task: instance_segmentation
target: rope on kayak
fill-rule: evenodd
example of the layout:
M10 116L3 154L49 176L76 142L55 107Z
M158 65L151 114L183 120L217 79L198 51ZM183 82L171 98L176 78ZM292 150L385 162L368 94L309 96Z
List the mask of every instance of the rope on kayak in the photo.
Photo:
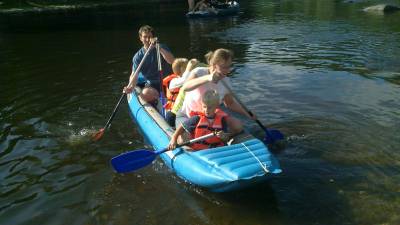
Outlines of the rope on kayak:
M262 163L258 157L243 143L241 143L246 149L258 162L263 170L267 173L271 172L267 169L266 164Z

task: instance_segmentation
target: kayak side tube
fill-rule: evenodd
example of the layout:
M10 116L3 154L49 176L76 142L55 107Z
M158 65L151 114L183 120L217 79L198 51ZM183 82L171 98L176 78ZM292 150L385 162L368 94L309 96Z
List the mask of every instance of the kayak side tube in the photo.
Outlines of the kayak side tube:
M176 148L178 149L160 154L160 156L169 168L175 172L181 178L191 183L208 189L215 192L224 192L242 188L256 184L269 178L276 174L282 173L277 159L273 156L263 142L250 135L244 140L231 145L198 151L191 152L189 147ZM165 121L155 108L142 102L134 93L128 96L128 103L131 114L148 142L152 145L155 150L161 150L167 146L174 131Z

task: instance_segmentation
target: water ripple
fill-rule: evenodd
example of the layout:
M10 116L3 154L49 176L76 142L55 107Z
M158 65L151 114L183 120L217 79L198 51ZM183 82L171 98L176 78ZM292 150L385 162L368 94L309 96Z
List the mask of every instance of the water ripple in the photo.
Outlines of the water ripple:
M382 42L380 34L366 32L350 25L340 22L335 24L322 22L305 24L301 21L290 21L286 20L276 23L269 21L248 21L247 23L237 26L226 31L213 33L215 37L220 37L229 42L234 43L248 45L246 52L246 61L272 64L273 63L294 65L312 69L315 68L327 68L336 71L344 71L353 72L363 75L371 74L377 67L375 62L388 62L380 70L384 68L397 71L399 67L392 66L398 64L395 59L396 55L395 51L399 52L400 46L392 48L388 54L384 50L387 42ZM396 35L385 37L391 43L396 42ZM385 64L379 63L380 67Z

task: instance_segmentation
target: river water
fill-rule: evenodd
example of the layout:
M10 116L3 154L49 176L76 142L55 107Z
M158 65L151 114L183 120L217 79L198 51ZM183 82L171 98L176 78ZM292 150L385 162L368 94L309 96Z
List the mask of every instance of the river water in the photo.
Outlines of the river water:
M241 15L225 18L189 21L182 15L187 6L182 2L157 5L143 4L121 9L76 11L30 15L0 15L0 177L0 224L119 224L216 224L220 225L299 224L400 224L400 25L400 13L382 15L365 13L360 10L367 4L336 1L303 0L269 1L255 0L241 3ZM130 117L125 102L119 111L110 129L99 142L90 142L88 134L104 125L128 79L132 55L140 46L137 36L137 29L142 23L154 26L161 41L167 43L176 57L195 57L202 59L206 51L221 47L230 48L235 52L233 86L239 96L267 126L279 129L286 134L286 148L275 152L284 172L268 182L246 190L231 193L217 194L193 186L176 177L160 160L142 170L124 175L115 174L109 164L110 158L124 151L148 147ZM258 126L248 120L247 125L256 135L263 136Z

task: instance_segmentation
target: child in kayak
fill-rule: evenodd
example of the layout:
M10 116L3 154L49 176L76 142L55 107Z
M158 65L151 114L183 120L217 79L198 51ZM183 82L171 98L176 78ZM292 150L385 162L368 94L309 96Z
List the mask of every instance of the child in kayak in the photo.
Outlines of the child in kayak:
M170 141L168 148L169 150L175 149L178 142L181 143L185 141L185 139L192 139L200 137L208 134L214 132L216 133L216 136L212 137L200 142L192 144L191 146L194 151L199 150L216 147L224 146L226 141L228 140L230 136L227 132L227 127L226 118L229 116L219 108L219 97L218 93L214 90L208 90L204 95L201 100L202 108L202 112L192 112L190 117L185 121L177 128Z
M171 111L174 106L175 102L177 99L181 87L187 78L190 74L190 73L199 63L196 59L192 59L188 61L186 58L176 58L172 65L173 73L163 79L163 88L165 91L165 95L167 99L167 103L163 106L167 110L166 115L166 120L171 127L175 127L175 117L176 119L175 113ZM178 98L183 100L182 97ZM179 99L178 102L182 102ZM182 94L179 95L182 96Z
M170 110L171 109L176 98L179 92L181 85L170 85L172 82L177 80L177 78L180 78L184 72L189 61L185 58L176 58L172 64L172 69L173 73L164 78L162 82L163 88L164 93L167 101L163 106L166 110Z

